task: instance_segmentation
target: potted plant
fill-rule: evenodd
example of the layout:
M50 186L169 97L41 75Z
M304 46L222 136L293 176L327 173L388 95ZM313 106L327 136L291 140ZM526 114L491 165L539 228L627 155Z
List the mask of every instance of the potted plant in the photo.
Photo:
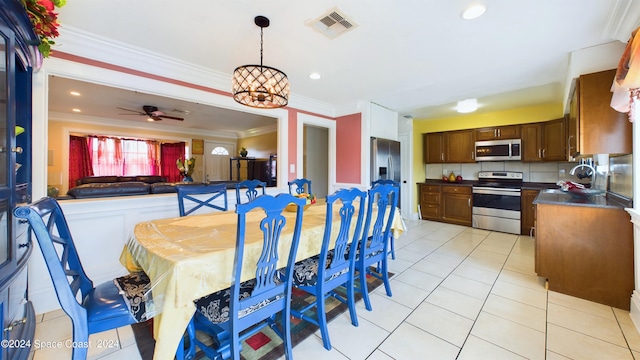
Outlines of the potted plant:
M242 147L239 153L240 153L240 156L244 158L247 157L248 153L247 149L244 147Z

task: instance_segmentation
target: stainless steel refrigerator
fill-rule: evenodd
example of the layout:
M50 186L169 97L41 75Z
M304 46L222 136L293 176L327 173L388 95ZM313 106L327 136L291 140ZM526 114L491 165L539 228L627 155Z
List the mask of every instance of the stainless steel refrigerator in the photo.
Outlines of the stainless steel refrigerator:
M382 180L392 180L398 182L400 185L401 179L400 148L400 142L393 140L371 137L371 182L381 179ZM398 205L400 208L400 194L398 194Z

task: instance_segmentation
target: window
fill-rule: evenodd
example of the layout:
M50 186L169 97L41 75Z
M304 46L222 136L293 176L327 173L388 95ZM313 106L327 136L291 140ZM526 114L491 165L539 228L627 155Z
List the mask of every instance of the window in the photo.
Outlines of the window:
M91 156L93 171L96 176L114 175L119 176L154 175L159 175L159 142L152 140L128 139L123 138L96 136L89 136L89 149Z
M223 147L219 147L219 146L213 149L211 153L213 155L229 155L229 153L227 149Z

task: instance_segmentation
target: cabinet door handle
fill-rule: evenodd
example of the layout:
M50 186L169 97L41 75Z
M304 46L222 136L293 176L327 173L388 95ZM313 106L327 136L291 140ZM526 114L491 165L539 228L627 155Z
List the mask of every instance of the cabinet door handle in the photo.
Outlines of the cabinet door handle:
M543 149L542 152L542 157L545 158L545 155L546 149Z
M498 133L498 137L501 137L501 129L497 129Z
M497 129L494 129L494 137L498 137L498 134Z
M471 198L468 198L468 207L471 207Z
M15 147L17 148L12 148L12 150L11 151L15 153L22 154L23 152L23 151L22 147Z
M475 151L472 151L471 154L471 159L474 160L475 160Z
M541 158L542 158L541 151L540 147L538 150L538 157Z
M444 161L444 153L441 153L441 160Z

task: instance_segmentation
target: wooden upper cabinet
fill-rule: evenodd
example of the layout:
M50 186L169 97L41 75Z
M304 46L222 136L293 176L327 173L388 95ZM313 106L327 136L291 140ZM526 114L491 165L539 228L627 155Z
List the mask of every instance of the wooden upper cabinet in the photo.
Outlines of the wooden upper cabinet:
M423 163L444 163L444 134L440 132L441 133L427 133L423 134Z
M567 161L567 154L565 144L567 140L565 129L565 118L553 120L542 123L542 137L543 141L542 156L544 161Z
M570 108L575 113L569 115L569 137L570 151L584 155L601 154L632 154L632 125L628 120L627 114L618 112L610 106L612 94L610 90L616 71L616 69L581 75L578 80ZM573 148L571 135L576 137L577 143Z
M448 163L470 163L475 162L475 143L474 130L470 129L466 130L453 131L444 133L444 144L445 152L444 161Z
M570 103L570 107L567 122L567 144L568 142L567 152L568 158L576 156L580 154L579 127L578 114L580 101L578 97L580 80L579 77L576 81L576 86L575 90L572 95Z
M521 152L522 156L522 161L527 162L543 161L542 153L543 143L542 136L543 132L541 123L533 123L521 125L522 143L522 148Z
M475 137L477 141L491 140L502 139L515 139L520 138L520 125L512 125L508 126L504 126L475 129Z

